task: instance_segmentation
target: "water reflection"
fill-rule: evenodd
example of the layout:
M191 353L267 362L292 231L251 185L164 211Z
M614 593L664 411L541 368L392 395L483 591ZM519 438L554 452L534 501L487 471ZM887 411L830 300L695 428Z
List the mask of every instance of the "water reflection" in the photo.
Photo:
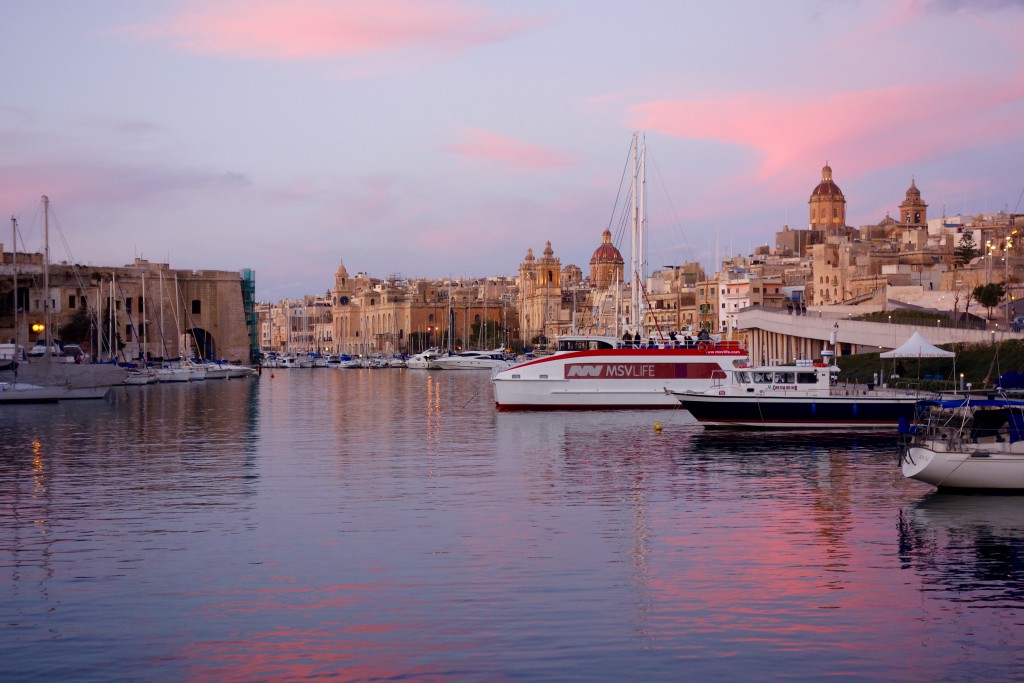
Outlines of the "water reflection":
M899 479L890 441L879 437L706 431L679 412L495 413L487 377L464 372L269 371L249 384L149 387L93 405L38 407L0 414L0 495L13 514L0 519L0 563L11 575L2 586L9 638L0 640L0 680L98 680L115 668L124 679L168 680L431 679L653 680L853 677L901 679L959 678L983 665L997 679L1016 671L1023 648L1015 630L1019 582L997 580L1007 547L985 560L992 591L1002 591L1006 610L974 610L968 592L990 599L992 592L943 585L963 551L914 515L921 489ZM998 653L968 634L995 632L1000 636Z
M1017 496L998 496L933 493L901 511L899 526L901 557L906 567L915 569L921 576L924 592L943 592L943 598L955 602L969 603L974 607L998 608L1024 605L1024 498Z

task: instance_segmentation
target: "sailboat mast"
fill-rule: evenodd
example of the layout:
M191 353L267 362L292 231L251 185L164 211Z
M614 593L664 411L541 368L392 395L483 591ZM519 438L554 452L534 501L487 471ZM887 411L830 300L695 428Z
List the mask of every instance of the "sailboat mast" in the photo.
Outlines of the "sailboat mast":
M146 316L148 308L146 301L145 288L145 272L141 273L141 282L142 298L140 302L140 314L141 340L140 355L144 363L147 361L148 332L146 322Z
M638 269L638 258L637 229L639 212L637 197L638 193L637 180L637 136L634 132L631 143L631 276L630 326L634 332L638 332L637 319L639 302L637 273Z
M13 215L11 218L12 232L12 253L13 287L14 337L14 348L12 351L12 358L17 359L19 330L18 325L18 281L17 258L17 224L16 219Z
M47 196L43 194L42 198L44 250L44 300L43 304L44 312L44 335L46 352L49 356L51 352L52 338L51 321L49 277L49 251L48 228L48 207L49 201Z
M639 206L637 226L637 239L639 259L637 294L639 322L642 326L646 317L642 314L646 307L646 303L644 289L646 285L647 264L646 259L646 246L645 241L647 225L646 206L647 197L646 188L646 144L644 140L640 145L639 156L639 176L638 180L639 190L638 202Z

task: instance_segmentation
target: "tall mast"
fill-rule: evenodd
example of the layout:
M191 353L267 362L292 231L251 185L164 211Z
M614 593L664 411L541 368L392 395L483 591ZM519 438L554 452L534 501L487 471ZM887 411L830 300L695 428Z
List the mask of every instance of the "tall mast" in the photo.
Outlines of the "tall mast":
M46 354L50 355L52 341L50 301L49 276L49 259L48 222L48 207L49 201L47 196L43 194L42 198L44 249L44 299L43 303L44 313L44 334Z
M631 267L631 291L629 323L634 332L638 332L638 303L639 299L638 292L638 259L637 228L639 215L637 196L638 192L637 181L637 134L633 133L631 144Z
M14 348L12 351L12 358L17 359L19 329L18 328L18 275L16 253L17 255L17 224L16 219L13 215L11 218L12 232L12 254L13 286L14 294L13 298L14 320Z
M146 353L148 343L148 332L146 324L146 318L147 308L145 292L145 272L143 271L141 275L142 295L140 310L140 320L141 334L140 355L144 364L147 360Z
M631 165L632 169L631 192L632 209L631 244L631 296L630 325L635 333L639 332L643 323L642 308L642 294L643 280L645 276L644 246L644 231L646 223L646 208L645 165L646 147L638 145L638 135L634 132L631 145Z

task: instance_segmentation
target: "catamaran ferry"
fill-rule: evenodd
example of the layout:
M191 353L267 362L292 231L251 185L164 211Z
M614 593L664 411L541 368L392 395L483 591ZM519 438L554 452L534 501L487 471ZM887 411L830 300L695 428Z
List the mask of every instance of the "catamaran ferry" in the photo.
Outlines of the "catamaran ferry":
M747 352L738 341L695 340L690 343L679 341L657 344L639 344L611 337L572 335L559 338L558 349L554 354L518 364L495 374L492 379L497 409L501 411L524 410L677 408L678 402L671 392L706 390L714 373L727 372L747 362Z

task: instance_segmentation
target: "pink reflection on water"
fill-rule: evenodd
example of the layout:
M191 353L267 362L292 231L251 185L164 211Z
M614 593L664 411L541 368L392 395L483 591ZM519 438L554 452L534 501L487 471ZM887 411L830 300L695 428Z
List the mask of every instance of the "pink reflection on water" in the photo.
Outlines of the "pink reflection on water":
M334 586L227 591L223 594L248 598L211 603L200 608L200 618L210 620L226 619L236 629L220 636L188 643L178 655L190 664L189 679L199 681L308 680L312 678L328 678L332 680L358 680L387 679L409 675L412 662L436 660L438 653L443 653L446 670L458 650L470 647L457 643L460 636L456 629L447 629L448 638L441 644L424 635L425 628L414 619L375 619L381 616L371 604L383 596L391 602L388 611L394 611L396 598L388 593L409 586L344 584ZM309 628L267 627L275 622L294 623L294 612L318 613L305 620ZM257 615L251 631L238 630L237 625L247 623L229 616L238 613ZM451 676L416 669L416 680L435 680ZM336 615L322 615L324 611L333 611ZM402 611L402 601L398 599L398 610Z

